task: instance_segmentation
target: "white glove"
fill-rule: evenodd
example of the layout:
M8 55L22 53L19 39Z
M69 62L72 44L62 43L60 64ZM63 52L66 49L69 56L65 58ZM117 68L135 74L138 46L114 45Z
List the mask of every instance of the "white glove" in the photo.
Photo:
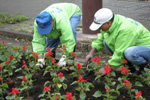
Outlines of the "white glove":
M35 65L38 67L44 68L42 67L45 65L44 58L40 58L39 60L38 58L38 63Z
M61 66L66 66L66 55L62 55L62 56L59 61L59 63L58 61L59 66L63 67Z

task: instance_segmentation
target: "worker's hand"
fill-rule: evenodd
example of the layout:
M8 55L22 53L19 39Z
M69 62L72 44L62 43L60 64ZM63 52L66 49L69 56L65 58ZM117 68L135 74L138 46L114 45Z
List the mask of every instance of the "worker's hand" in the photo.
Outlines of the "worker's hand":
M42 67L45 65L44 58L40 58L39 60L38 58L38 63L35 65L38 67L44 68Z
M59 63L58 61L59 66L63 67L61 66L66 66L66 55L62 55L62 56L59 61Z
M88 54L86 57L86 62L85 60L86 65L88 65L93 57L94 57L94 54Z

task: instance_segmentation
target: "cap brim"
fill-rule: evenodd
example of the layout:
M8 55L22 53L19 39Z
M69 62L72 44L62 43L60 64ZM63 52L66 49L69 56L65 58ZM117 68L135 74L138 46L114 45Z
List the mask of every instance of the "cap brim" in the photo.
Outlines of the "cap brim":
M51 32L52 28L52 24L51 24L46 27L42 28L37 25L37 27L39 34L44 35L45 35Z
M101 27L103 25L101 24L97 24L93 22L90 26L89 29L93 31L95 31Z

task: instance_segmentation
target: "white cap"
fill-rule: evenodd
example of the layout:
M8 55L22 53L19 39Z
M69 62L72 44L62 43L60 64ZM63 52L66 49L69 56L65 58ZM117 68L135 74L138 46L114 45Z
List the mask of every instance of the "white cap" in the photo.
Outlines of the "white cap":
M90 28L90 30L94 31L98 29L105 23L110 20L113 16L113 14L111 10L107 8L104 8L100 9L96 12L94 16L94 20L92 24L91 24L89 28Z

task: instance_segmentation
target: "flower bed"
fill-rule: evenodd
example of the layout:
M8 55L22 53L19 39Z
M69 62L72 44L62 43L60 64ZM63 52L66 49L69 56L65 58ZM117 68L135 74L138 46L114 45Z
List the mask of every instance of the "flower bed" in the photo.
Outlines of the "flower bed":
M67 66L61 67L58 65L56 60L53 56L50 48L45 55L45 60L46 64L43 69L35 66L36 65L39 54L32 51L32 47L28 46L28 47L23 46L21 47L15 47L10 45L3 41L0 45L0 55L1 53L0 60L0 99L5 100L3 99L12 100L31 100L29 98L36 100L123 100L141 100L150 99L149 93L150 89L149 87L150 83L150 70L145 68L146 74L144 75L137 75L131 74L125 61L122 62L123 66L116 72L111 66L107 65L97 57L93 58L91 63L87 66L80 62L73 60L69 60L73 57L79 56L82 52L72 52L71 54L67 53L65 46L62 47L62 54L67 55ZM96 72L103 66L105 67L104 75Z

